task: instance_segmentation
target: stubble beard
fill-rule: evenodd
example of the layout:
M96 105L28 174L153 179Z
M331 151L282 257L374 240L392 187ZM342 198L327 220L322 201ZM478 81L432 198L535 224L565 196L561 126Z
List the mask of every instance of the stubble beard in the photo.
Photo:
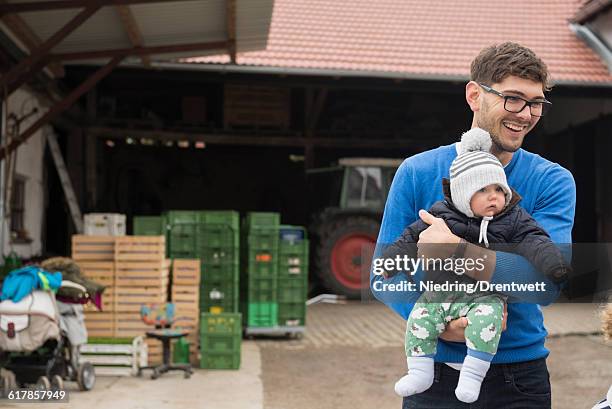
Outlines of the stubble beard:
M505 152L512 153L516 152L522 146L522 142L517 146L508 145L503 143L499 135L494 131L495 125L495 120L489 114L489 108L487 103L483 101L483 103L479 118L477 118L476 122L479 128L483 129L489 133L491 137L492 143L492 153L501 153ZM500 120L500 127L503 126Z

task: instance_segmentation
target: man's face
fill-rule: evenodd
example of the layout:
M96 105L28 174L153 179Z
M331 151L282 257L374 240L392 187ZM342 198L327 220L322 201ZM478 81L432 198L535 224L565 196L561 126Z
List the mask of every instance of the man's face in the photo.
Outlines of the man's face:
M480 109L476 114L476 121L479 127L489 132L495 149L501 152L515 152L520 148L526 135L534 128L541 117L531 116L529 107L525 107L520 113L512 113L505 110L503 97L482 90L482 96ZM492 84L491 88L508 96L513 95L521 97L530 101L544 98L542 83L520 78L514 76L510 76L498 83Z

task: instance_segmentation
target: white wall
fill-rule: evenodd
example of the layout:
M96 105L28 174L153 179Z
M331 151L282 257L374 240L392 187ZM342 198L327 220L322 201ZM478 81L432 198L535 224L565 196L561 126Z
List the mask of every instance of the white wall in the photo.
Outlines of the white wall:
M45 189L43 177L44 167L45 132L50 132L50 128L43 127L17 148L16 174L25 177L25 197L24 226L32 240L30 243L13 243L10 236L10 222L5 222L3 232L4 243L3 254L8 254L12 249L20 256L26 258L41 254L42 250L43 217L45 209L44 203ZM20 88L9 97L7 113L14 113L17 117L21 117L30 112L33 107L38 107L38 113L21 122L19 130L21 134L47 110L34 95L26 90Z

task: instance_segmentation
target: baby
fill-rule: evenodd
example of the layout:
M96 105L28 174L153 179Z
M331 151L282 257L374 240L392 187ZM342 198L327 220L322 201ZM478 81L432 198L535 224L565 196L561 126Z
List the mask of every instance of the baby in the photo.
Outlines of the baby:
M436 202L429 211L434 216L444 219L450 230L462 239L453 257L462 259L466 241L488 247L492 243L512 243L512 251L526 257L537 270L548 275L557 283L564 281L570 268L547 234L526 211L517 205L521 197L508 186L504 170L498 159L489 152L492 144L489 133L477 127L463 134L457 158L452 162L450 169L450 190L448 181L444 180L445 201ZM481 385L497 349L501 334L505 297L491 292L460 293L431 291L423 293L415 304L408 319L405 343L407 357L408 373L395 384L395 392L403 397L424 392L432 385L434 377L434 359L439 335L444 331L448 322L459 317L466 317L468 322L465 332L467 355L464 360L455 394L459 400L468 403L478 400ZM416 245L420 233L429 226L419 220L405 229L401 237L384 251L383 258L394 258L398 255L416 257ZM467 277L445 272L437 272L437 277L449 282L472 280ZM391 276L396 271L385 271L384 276Z

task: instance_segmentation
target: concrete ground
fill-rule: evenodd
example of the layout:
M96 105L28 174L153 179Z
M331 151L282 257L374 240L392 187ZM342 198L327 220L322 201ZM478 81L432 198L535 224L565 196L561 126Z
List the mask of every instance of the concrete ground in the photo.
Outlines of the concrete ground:
M308 307L307 332L303 340L263 339L243 342L241 369L236 371L212 371L200 370L189 380L183 379L181 374L167 374L154 381L148 378L118 377L99 377L95 390L88 392L79 392L74 384L69 384L70 402L61 404L47 404L49 408L128 409L184 408L229 409L318 409L401 408L401 399L393 393L393 384L405 371L403 344L404 321L379 303L365 304L357 302L344 305L319 304ZM559 304L543 310L550 336L547 345L551 352L548 362L553 390L553 409L589 408L605 395L612 382L612 344L605 344L600 335L594 335L598 330L597 306L590 304ZM41 405L9 404L4 401L0 406L10 408L42 407Z

